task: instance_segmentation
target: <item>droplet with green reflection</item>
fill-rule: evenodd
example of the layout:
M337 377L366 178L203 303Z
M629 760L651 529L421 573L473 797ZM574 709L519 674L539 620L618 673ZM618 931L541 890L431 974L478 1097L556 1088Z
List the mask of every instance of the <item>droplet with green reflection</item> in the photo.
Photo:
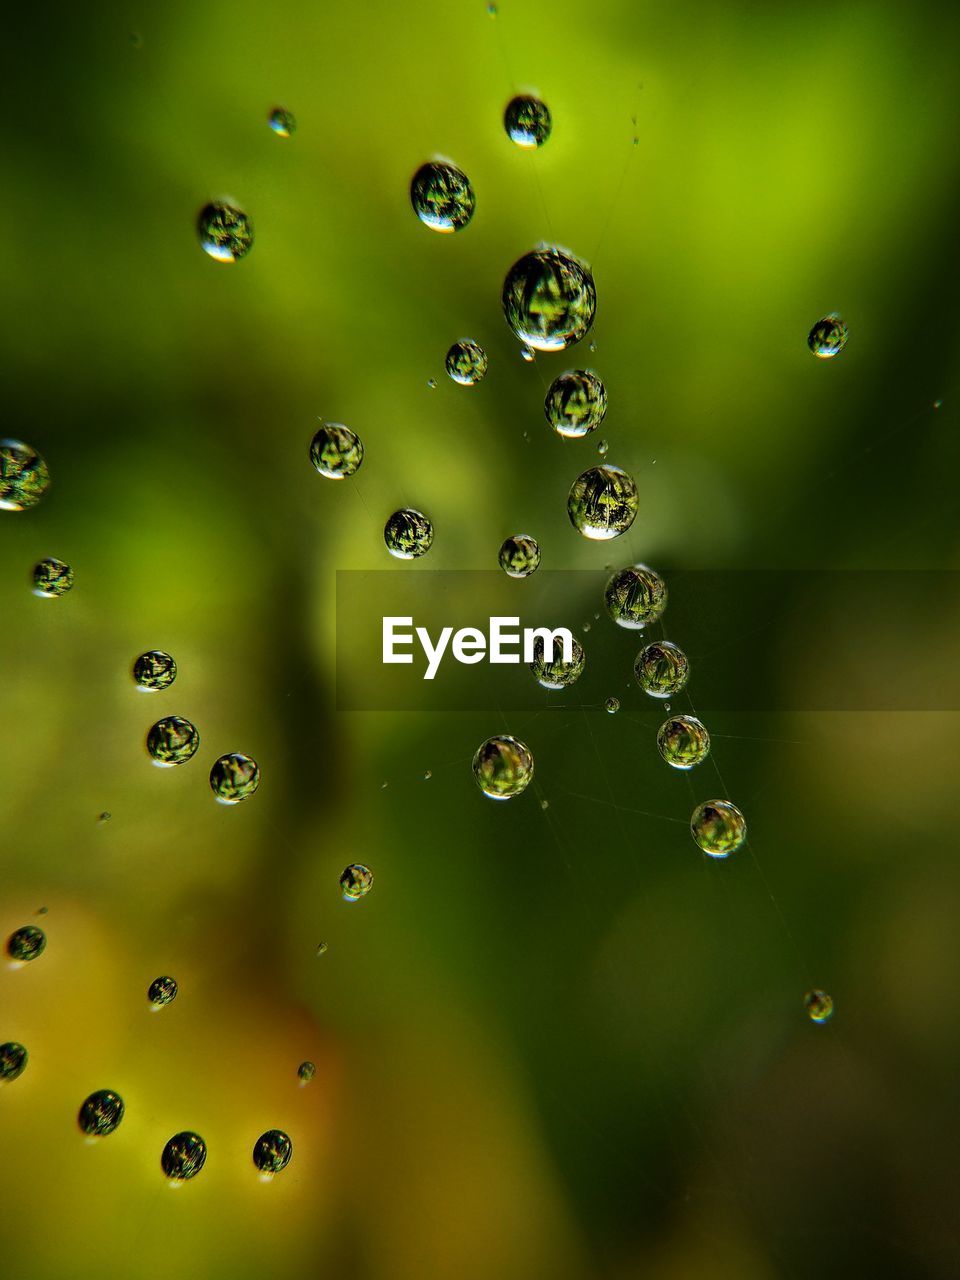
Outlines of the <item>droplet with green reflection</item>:
M224 201L214 201L204 206L198 215L197 230L201 246L210 257L221 263L233 263L246 256L254 242L253 226L248 216L240 209Z
M177 674L177 665L172 656L164 651L152 650L143 653L135 660L133 668L133 678L139 688L146 691L160 691L169 687L175 681Z
M256 791L260 783L260 771L257 762L252 758L242 753L228 753L217 759L211 769L209 777L210 785L218 801L230 805L237 804L251 797Z
M468 176L455 165L446 161L438 160L423 164L412 177L410 189L411 204L418 218L429 228L442 233L451 233L462 229L468 225L475 212L476 197Z
M161 1168L168 1179L175 1181L184 1181L194 1178L203 1168L207 1155L207 1145L200 1135L191 1131L183 1131L173 1136L165 1145L161 1154Z
M313 1062L309 1061L304 1061L299 1065L297 1074L300 1081L304 1084L308 1083L315 1077L317 1068Z
M558 640L553 642L551 660L547 659L546 645L541 637L536 637L534 643L534 659L529 666L536 680L545 689L555 691L568 687L577 681L585 668L585 653L582 646L575 636L572 639L571 661L564 661L562 646Z
M343 899L350 902L358 901L371 891L374 878L369 868L362 864L351 864L344 869L340 877L340 888Z
M634 665L634 672L640 687L650 696L660 699L669 698L682 690L686 685L689 675L689 662L683 651L675 644L669 641L655 641L644 647L637 656Z
M32 576L35 594L40 597L53 599L61 597L70 591L74 583L74 574L70 565L54 557L48 557L38 562L34 567Z
M448 375L453 381L461 385L471 386L480 382L486 374L488 366L488 358L482 347L471 339L461 339L450 346L445 358L445 368Z
M560 375L554 380L546 394L544 405L545 415L549 424L558 434L567 438L581 438L597 428L604 418L607 407L607 394L603 383L597 375L587 370L571 370Z
M297 129L296 120L292 112L280 106L273 108L269 114L268 119L269 128L278 136L287 140Z
M844 348L848 338L848 326L837 313L831 313L816 322L809 332L808 345L814 355L821 359L833 358Z
M509 101L504 112L504 127L511 140L517 145L526 149L537 149L549 139L552 129L552 121L549 109L540 99L530 95L517 95Z
M677 715L662 723L657 735L657 745L661 756L666 763L677 769L689 770L707 758L710 750L710 740L708 731L701 721L695 717L686 715Z
M538 568L541 558L541 552L538 543L531 535L517 534L505 539L500 548L498 558L500 566L507 575L513 578L527 578Z
M497 735L486 740L476 751L473 761L473 772L479 787L489 797L496 800L506 800L521 794L532 781L534 773L534 758L528 746L518 739L509 735Z
M32 446L16 439L0 439L0 510L22 511L33 507L42 499L50 484L50 476L46 461Z
M6 948L9 956L15 961L24 963L35 960L43 953L46 945L46 936L43 930L33 925L24 925L13 932L7 940Z
M351 476L357 472L363 462L364 448L361 440L352 430L338 423L323 423L315 433L310 444L310 457L315 468L324 477L337 480Z
M638 563L624 568L613 574L605 586L604 599L609 616L621 627L630 630L641 630L659 619L665 611L668 600L667 588L663 579L657 572L645 565Z
M156 978L151 982L147 993L150 1004L158 1008L169 1004L176 998L179 988L177 981L172 977L164 975Z
M515 262L506 275L502 291L502 307L508 324L516 336L528 347L542 351L560 351L583 338L593 321L597 302L596 287L590 270L566 251L553 247L544 247L526 254Z
M638 495L635 483L630 475L618 467L605 465L591 468L581 474L571 485L567 505L570 522L588 540L610 540L624 534L633 524L638 508Z
M293 1149L291 1140L285 1132L273 1128L261 1135L257 1140L253 1149L253 1161L258 1170L267 1174L275 1174L286 1168L291 1158Z
M736 851L744 844L747 832L746 821L738 808L727 800L711 800L698 805L691 816L691 832L695 841L702 851L712 857L723 858Z
M154 724L148 732L146 743L147 750L156 764L165 767L180 765L190 760L199 748L200 736L194 725L183 717L172 715L163 718Z
M10 1082L16 1079L23 1073L29 1057L27 1049L20 1043L12 1041L0 1044L0 1082Z
M412 559L421 557L431 548L434 534L433 527L430 521L423 513L411 508L402 508L391 515L384 526L384 543L392 556L402 559Z
M819 989L812 989L804 994L804 1006L809 1018L815 1023L822 1024L830 1019L834 1010L834 1003L832 997L824 991Z
M123 1100L118 1093L108 1089L96 1091L87 1097L79 1110L78 1121L80 1129L87 1135L100 1137L109 1135L116 1131L123 1118L125 1109Z

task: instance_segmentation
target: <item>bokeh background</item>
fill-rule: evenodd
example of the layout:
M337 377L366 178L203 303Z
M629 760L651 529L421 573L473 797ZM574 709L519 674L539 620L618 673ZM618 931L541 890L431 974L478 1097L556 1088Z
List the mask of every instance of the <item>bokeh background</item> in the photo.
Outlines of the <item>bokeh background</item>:
M6 24L2 293L3 434L28 440L48 458L54 487L35 511L0 514L0 927L42 923L49 945L36 964L0 972L0 1037L28 1045L28 1070L0 1091L2 1252L8 1272L45 1277L355 1277L359 1280L701 1280L869 1274L956 1276L958 973L957 715L945 713L701 713L714 735L714 758L689 778L666 769L653 746L660 714L631 683L632 639L616 636L618 658L590 664L581 684L532 713L338 713L333 699L335 569L387 567L382 521L404 503L430 512L437 536L427 560L395 571L490 568L506 534L535 532L551 569L646 561L679 569L957 569L958 13L937 3L595 3L457 0L395 4L105 4L22 7ZM637 476L642 507L631 534L606 547L579 538L564 512L569 481L597 458L596 438L564 443L546 428L541 399L555 373L587 363L607 382L609 459ZM498 306L509 264L544 238L593 262L600 300L592 349L523 362ZM409 209L409 175L436 153L464 167L478 192L474 223L455 237L429 233ZM477 743L503 729L523 736L537 757L536 786L507 806L486 801L469 772ZM956 648L956 598L920 621L889 600L876 637L894 685L912 680L912 632ZM701 859L685 827L693 802L726 793L747 813L752 844L726 864ZM257 243L238 266L216 265L197 246L196 210L226 195L251 214ZM355 482L324 482L306 452L320 416L354 427L368 452ZM550 104L555 133L536 156L512 147L500 124L510 94L532 87ZM142 746L148 725L170 711L196 721L202 749L182 770L154 770ZM264 780L253 801L229 810L214 804L205 776L214 757L234 749L257 756ZM739 663L778 652L792 630L787 572L778 615L716 636ZM196 1181L172 1189L158 1169L162 1144L182 1128L203 1134L210 1157ZM75 1126L82 1098L104 1086L122 1093L128 1113L116 1135L90 1146ZM131 660L150 646L173 652L181 673L170 691L149 697L132 686ZM443 353L461 335L484 344L491 371L474 390L445 379ZM291 1167L264 1185L249 1158L255 1137L272 1126L292 1135ZM46 554L71 561L77 586L57 603L31 595L31 565ZM836 308L851 326L841 357L819 363L804 345L811 323ZM377 883L358 906L339 900L338 872L352 860L370 864ZM845 641L826 608L804 681ZM144 992L159 972L180 980L176 1003L151 1015ZM812 984L834 994L834 1021L814 1027L801 1004ZM571 621L613 631L597 597L571 595ZM293 110L300 129L284 141L266 127L273 105ZM295 1074L303 1058L319 1067L306 1089Z

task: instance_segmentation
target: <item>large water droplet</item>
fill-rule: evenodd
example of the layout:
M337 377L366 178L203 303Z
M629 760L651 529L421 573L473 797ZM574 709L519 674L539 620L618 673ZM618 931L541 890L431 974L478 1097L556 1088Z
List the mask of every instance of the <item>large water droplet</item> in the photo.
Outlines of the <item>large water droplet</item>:
M544 404L546 420L559 435L569 438L580 438L597 428L603 420L607 407L607 394L603 383L596 374L585 370L574 370L562 374L556 378L548 390Z
M429 228L444 233L454 232L464 228L470 221L476 208L476 197L467 175L454 164L443 161L433 161L420 166L411 180L410 195L412 206L419 219Z
M70 565L54 557L48 557L38 562L33 569L34 594L44 598L58 598L70 591L74 583L74 574Z
M207 1146L202 1137L195 1132L185 1131L173 1136L166 1144L161 1155L161 1168L168 1179L182 1181L195 1177L202 1169L207 1156Z
M498 800L506 800L521 794L531 782L534 774L534 760L530 749L517 738L507 735L499 735L486 740L476 751L473 761L473 770L477 783L486 796Z
M140 689L147 691L159 691L167 688L175 681L177 674L176 662L171 655L163 651L151 650L138 656L133 667L133 678Z
M699 805L694 811L691 818L691 832L695 841L702 851L715 858L724 858L739 849L746 839L746 822L740 810L730 802L723 800L712 800Z
M678 646L668 641L657 641L649 644L637 655L634 666L635 675L642 689L651 696L660 699L668 698L683 690L689 676L689 660Z
M461 339L450 347L445 358L446 371L451 379L461 385L475 385L485 376L488 366L488 360L486 354L479 344L470 339Z
M351 430L339 423L325 423L315 432L310 447L310 456L316 470L324 477L337 480L351 476L361 467L364 455L364 449L361 439Z
M604 594L605 604L610 617L621 627L631 630L641 630L662 616L667 606L668 594L665 582L654 570L643 564L634 564L618 571L607 581Z
M832 358L842 350L848 340L848 326L837 313L831 313L818 321L812 328L808 336L808 346L815 356L822 359Z
M120 1095L109 1089L96 1091L87 1097L81 1106L78 1116L79 1128L87 1135L100 1137L112 1134L117 1129L123 1118L125 1107Z
M398 559L413 559L423 556L431 547L434 534L433 527L429 519L416 509L404 508L393 513L386 523L384 530L384 542L389 552Z
M590 540L610 540L626 532L634 522L638 508L638 496L636 486L631 476L621 469L610 465L601 465L585 471L572 484L568 497L568 512L571 522L578 531Z
M22 511L35 506L45 494L51 483L48 468L42 456L28 444L14 439L0 439L0 510Z
M572 656L569 662L564 661L562 647L559 642L554 642L552 648L552 660L546 661L546 648L543 640L538 636L534 642L534 660L529 666L536 680L544 688L550 690L559 690L572 685L581 675L585 666L585 653L579 641L574 636L572 640Z
M506 539L501 545L498 558L500 566L509 577L516 578L526 578L536 570L540 563L541 553L538 543L531 535L518 534Z
M179 989L177 981L169 976L159 976L151 982L147 993L150 1004L157 1008L167 1005L175 999Z
M710 740L708 731L701 721L692 716L679 715L669 719L662 724L657 735L657 746L663 760L674 768L685 770L692 768L707 758L710 750Z
M504 112L504 127L511 140L519 146L526 149L536 149L543 145L550 136L552 128L551 114L545 103L535 97L527 95L517 95L509 101Z
M147 750L156 764L165 767L183 764L191 759L198 749L200 742L199 733L193 724L180 716L172 715L160 720L152 726L148 733L146 743Z
M580 340L593 322L597 301L595 284L589 269L563 250L551 247L538 249L523 256L510 268L503 285L502 304L507 323L521 342L534 349L544 351L559 351Z
M240 260L248 253L254 242L253 226L247 215L238 208L223 201L216 201L205 205L198 215L197 226L201 246L208 255L222 263L230 263Z
M266 1132L258 1138L253 1149L253 1161L258 1170L267 1174L275 1174L286 1168L292 1155L292 1143L288 1135L282 1131L275 1129Z
M256 791L260 783L260 771L257 762L247 755L240 753L229 753L218 758L212 766L209 777L210 785L217 799L223 804L234 805L252 796Z
M0 1082L9 1082L18 1078L25 1069L29 1055L25 1047L17 1042L7 1042L0 1045Z
M46 945L46 934L39 928L32 925L25 925L18 929L9 936L6 946L8 955L16 962L28 962L34 960L42 954Z
M351 864L345 868L340 877L341 894L345 901L356 902L370 892L374 878L369 868L362 864Z

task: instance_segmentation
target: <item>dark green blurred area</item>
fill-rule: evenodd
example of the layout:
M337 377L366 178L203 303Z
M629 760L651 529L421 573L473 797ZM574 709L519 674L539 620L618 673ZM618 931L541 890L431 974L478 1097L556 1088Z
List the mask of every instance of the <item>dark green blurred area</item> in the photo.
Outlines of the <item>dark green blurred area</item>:
M27 1071L0 1091L4 1267L33 1277L326 1275L363 1279L738 1280L837 1275L956 1276L958 1003L955 713L716 714L689 694L713 735L713 758L688 777L666 770L653 744L661 717L622 667L589 665L581 686L524 714L338 714L333 706L335 569L387 569L382 521L405 503L430 513L437 535L427 560L395 570L492 568L507 534L535 533L546 570L646 562L688 569L957 569L958 14L935 4L585 4L438 4L73 6L22 10L6 25L3 295L4 435L28 440L48 458L54 486L36 511L0 514L1 929L40 921L49 946L33 965L0 972L0 1037L29 1047ZM499 310L508 266L544 238L593 262L599 300L595 346L525 364ZM608 460L636 476L641 514L617 543L589 544L568 525L569 482L597 459L596 436L562 442L543 421L542 396L556 373L594 367L609 389ZM409 175L436 153L463 167L478 193L475 220L456 237L429 233L409 209ZM480 740L508 730L536 755L536 784L516 802L492 805L476 789L469 763ZM797 670L789 597L770 626L717 636L717 647L791 654L780 678L808 683L845 638L824 609L824 644ZM752 845L724 864L701 860L686 826L695 802L728 794L747 814ZM228 268L203 255L193 230L199 207L224 196L251 214L257 239L248 259ZM367 457L355 482L321 480L306 452L319 416L357 430ZM512 147L501 128L504 102L522 89L537 89L553 111L554 136L536 156ZM202 749L182 770L153 770L142 745L152 721L173 712L196 722ZM264 782L248 805L217 807L205 774L229 750L256 756ZM162 1145L183 1128L202 1133L210 1155L197 1181L172 1191L159 1172ZM80 1102L96 1088L117 1089L128 1107L119 1131L91 1148L75 1125ZM899 651L890 681L910 681L913 619L893 601L863 664ZM465 335L484 345L491 370L478 388L456 387L442 372L446 348ZM170 691L147 697L129 679L134 657L151 646L174 653L181 673ZM266 1186L249 1154L259 1133L279 1126L293 1138L291 1166ZM45 554L71 562L77 586L59 602L31 595L31 566ZM838 359L818 362L805 347L812 322L836 308L851 327ZM348 906L337 895L340 870L358 860L375 871L370 897ZM956 605L946 599L942 617L921 618L926 650L956 646ZM812 1026L801 998L815 984L835 996L834 1021ZM610 629L600 601L570 594L571 623ZM181 983L173 1005L150 1015L145 990L163 972ZM282 141L266 125L276 104L295 112L298 133ZM305 1058L319 1069L305 1089L295 1073Z

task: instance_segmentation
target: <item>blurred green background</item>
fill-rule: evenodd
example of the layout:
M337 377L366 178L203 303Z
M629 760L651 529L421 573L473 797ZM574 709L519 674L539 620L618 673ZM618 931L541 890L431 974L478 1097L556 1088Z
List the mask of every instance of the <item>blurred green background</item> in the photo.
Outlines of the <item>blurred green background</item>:
M525 714L337 714L333 699L334 570L388 567L381 525L403 503L430 512L437 536L427 560L395 570L491 568L506 534L535 532L548 568L595 568L639 559L682 568L957 568L958 12L934 3L596 3L448 0L442 3L127 5L24 7L8 22L2 276L3 430L46 455L54 487L35 511L0 514L0 927L41 922L50 941L38 963L0 972L0 1037L28 1045L27 1072L0 1090L4 1269L37 1277L285 1277L726 1280L861 1274L956 1276L958 973L957 716L945 714L710 715L714 757L690 778L666 770L653 746L660 718L630 681L634 640L619 636L620 661ZM613 545L587 543L569 527L564 500L572 477L596 460L596 439L561 442L543 421L542 394L557 372L587 363L607 383L609 460L636 475L642 506L632 531ZM600 302L590 350L523 362L498 306L506 268L543 238L593 262ZM456 237L429 233L409 209L409 175L436 153L464 167L478 192L474 222ZM534 749L537 785L508 806L487 802L469 772L478 742L506 728ZM693 802L728 793L748 815L752 846L724 865L700 858L685 827ZM257 242L244 262L224 268L198 248L196 210L226 195L251 214ZM306 456L319 415L357 430L368 454L355 482L322 481ZM539 155L512 147L500 124L506 99L532 87L550 104L555 133ZM152 769L142 744L149 724L171 711L196 721L202 750L184 769ZM231 749L257 756L264 780L253 802L228 810L213 803L205 772ZM172 1190L158 1169L166 1138L190 1127L208 1140L208 1164L196 1181ZM91 1147L75 1127L81 1100L104 1086L122 1093L128 1113L117 1134ZM443 375L443 353L461 335L479 340L491 359L483 385L460 389ZM146 697L130 681L132 658L151 646L174 653L181 673L170 691ZM257 1134L276 1125L294 1139L290 1169L265 1186L249 1158ZM71 561L77 586L57 603L30 594L31 565L45 554ZM833 308L851 325L849 346L831 363L806 351L807 329ZM790 629L789 599L771 626L716 637L739 653L779 646ZM359 906L339 900L338 872L352 860L370 864L377 884ZM888 680L910 680L911 625L893 599L886 616L903 658ZM835 995L834 1021L816 1028L801 1007L812 984ZM144 992L159 972L180 980L176 1003L152 1016ZM275 104L294 111L300 129L284 142L265 123ZM573 622L590 622L601 600L570 598ZM955 647L956 617L922 624ZM309 1057L319 1075L300 1089L295 1068Z

